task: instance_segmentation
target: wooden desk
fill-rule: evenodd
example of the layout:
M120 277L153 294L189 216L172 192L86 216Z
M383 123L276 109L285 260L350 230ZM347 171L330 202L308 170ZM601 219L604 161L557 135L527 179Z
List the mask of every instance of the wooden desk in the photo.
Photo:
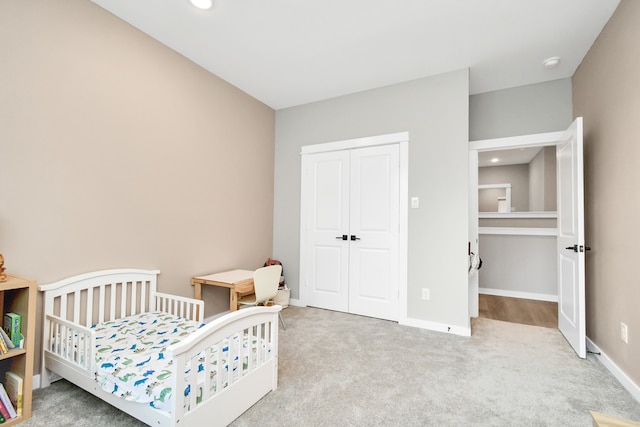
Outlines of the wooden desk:
M230 271L222 272L204 276L197 277L193 277L191 281L194 289L196 299L202 299L202 285L208 285L229 288L230 292L230 311L236 311L238 308L238 296L253 293L254 289L253 278L254 270L232 270Z

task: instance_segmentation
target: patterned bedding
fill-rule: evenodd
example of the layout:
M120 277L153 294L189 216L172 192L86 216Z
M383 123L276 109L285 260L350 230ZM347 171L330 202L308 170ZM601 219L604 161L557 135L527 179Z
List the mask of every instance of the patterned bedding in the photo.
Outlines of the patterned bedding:
M178 342L204 325L197 322L188 320L161 312L150 312L92 326L96 333L96 380L104 390L128 400L146 404L159 409L170 410L173 393L171 386L173 371L170 360L165 357L166 348L170 345ZM218 373L218 359L223 367L221 380L224 388L228 380L229 365L228 361L229 347L242 345L245 350L249 345L247 334L239 335L210 348L211 353L209 375L213 379ZM202 395L202 388L205 378L204 358L202 354L197 361L198 397ZM245 357L241 366L239 362L239 356L235 356L231 364L232 375L240 375L248 365L248 357ZM265 347L262 341L253 336L250 353L255 359L258 345ZM188 387L182 393L186 401L192 390ZM185 375L190 372L191 367L189 363L184 368ZM216 382L212 380L212 391L215 391ZM218 358L219 347L223 349Z

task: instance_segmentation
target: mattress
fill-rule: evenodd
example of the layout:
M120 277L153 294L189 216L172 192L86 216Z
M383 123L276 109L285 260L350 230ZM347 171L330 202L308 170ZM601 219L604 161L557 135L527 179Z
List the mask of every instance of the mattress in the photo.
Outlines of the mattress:
M193 321L161 312L148 312L92 326L96 333L96 369L95 379L100 385L102 389L129 401L134 401L167 411L171 410L174 393L171 387L172 378L174 371L171 360L166 357L166 348L171 345L177 343L204 325ZM201 399L206 374L213 380L220 374L222 387L229 383L229 375L241 376L248 367L248 355L241 362L237 351L230 352L235 355L232 361L228 360L230 347L241 346L245 351L241 354L252 354L256 364L257 354L265 352L257 352L258 345L265 349L264 341L253 336L251 340L247 334L238 334L232 338L210 347L209 370L204 367L205 356L201 352L195 360L193 368L190 361L184 368L185 374L189 374L192 369L197 369L197 402ZM185 404L193 391L188 385L182 392ZM211 391L215 393L216 381L211 381ZM252 350L246 350L250 345Z

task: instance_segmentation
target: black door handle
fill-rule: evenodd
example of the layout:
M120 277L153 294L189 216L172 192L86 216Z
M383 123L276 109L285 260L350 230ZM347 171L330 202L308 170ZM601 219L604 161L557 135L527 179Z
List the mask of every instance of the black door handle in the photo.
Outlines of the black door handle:
M576 243L576 245L567 247L565 249L569 250L573 250L575 252L580 252L589 251L592 249L589 247L580 245L579 247Z
M352 241L360 240L360 238L358 237L355 236L357 235L351 235L350 237Z
M336 239L343 240L348 240L348 236L345 234L341 236L336 236Z

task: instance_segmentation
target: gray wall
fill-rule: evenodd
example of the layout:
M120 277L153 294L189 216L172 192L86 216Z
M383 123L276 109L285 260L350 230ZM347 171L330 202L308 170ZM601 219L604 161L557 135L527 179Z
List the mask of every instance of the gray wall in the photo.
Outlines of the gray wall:
M511 184L511 206L517 212L524 212L529 211L529 166L525 164L511 165L482 167L478 169L478 182L480 185L487 184ZM480 212L498 212L498 202L497 197L506 195L504 189L484 189L479 191L478 201Z
M572 123L571 79L563 79L549 82L470 96L470 139L475 140L496 138L565 130ZM479 288L488 288L515 292L537 294L557 294L556 265L551 256L555 251L555 237L522 237L518 243L518 236L492 236L480 235L479 253L485 263L479 273ZM538 226L542 224L528 225L529 219L518 222L495 220L482 220L480 226ZM526 266L541 266L525 270L518 260L526 260ZM551 203L546 199L545 204Z
M557 200L556 177L556 158L555 147L549 146L542 149L529 164L529 211L556 211Z
M544 164L544 174L545 178L544 185L544 211L557 211L557 178L556 155L556 151L555 147L545 147L544 152L545 159Z
M470 96L470 112L469 133L471 141L478 140L565 130L572 123L571 86L571 80L567 78L548 82L474 95Z
M556 238L547 236L481 235L481 253L483 261L483 266L479 272L480 276L479 285L484 289L498 290L517 295L524 293L528 297L542 299L553 299L548 296L557 296Z
M301 146L406 131L410 132L409 153L409 196L421 198L420 209L409 209L408 274L408 297L407 312L409 318L467 328L469 324L468 308L467 257L468 225L468 101L468 69L444 74L278 111L276 115L275 202L274 217L274 256L283 262L287 281L295 299L299 296L300 152ZM431 301L421 300L421 287L431 287Z
M529 164L529 206L531 211L544 211L544 206L545 198L544 194L545 186L545 159L544 150L541 150L531 161Z

